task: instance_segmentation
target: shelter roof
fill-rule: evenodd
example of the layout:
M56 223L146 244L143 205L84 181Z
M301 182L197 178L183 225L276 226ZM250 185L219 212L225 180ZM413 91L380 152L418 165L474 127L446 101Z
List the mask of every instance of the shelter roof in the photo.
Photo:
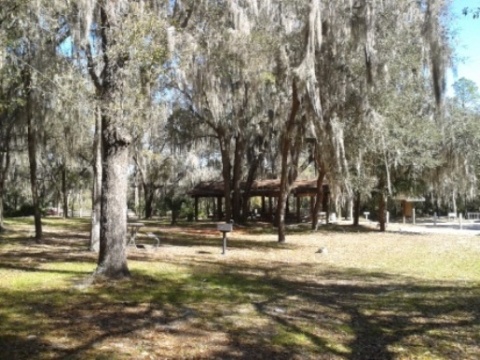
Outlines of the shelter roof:
M220 197L224 195L224 185L223 181L202 181L195 186L192 190L188 192L188 195L195 197Z
M193 197L224 197L224 185L223 181L204 181L196 185L188 194ZM256 180L252 185L250 192L250 196L270 196L275 197L279 195L280 191L280 179L269 179L267 180ZM297 180L292 185L291 192L296 196L312 196L316 194L317 190L317 180ZM243 192L245 188L245 182L242 182L241 187Z
M405 194L398 194L392 198L394 199L392 200L411 202L425 202L425 198L421 196L417 196Z

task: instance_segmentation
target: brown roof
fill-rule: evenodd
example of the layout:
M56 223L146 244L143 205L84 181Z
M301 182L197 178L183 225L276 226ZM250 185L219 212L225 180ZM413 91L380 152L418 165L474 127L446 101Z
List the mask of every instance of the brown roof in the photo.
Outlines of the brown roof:
M220 197L224 196L224 185L223 181L204 181L196 185L188 194L193 197ZM280 179L272 179L270 180L260 180L254 181L250 192L250 196L278 196L280 191ZM292 184L291 192L296 196L312 196L316 194L317 184L317 180L297 180ZM244 189L245 183L242 183L240 188ZM324 188L326 185L324 182Z
M187 193L193 197L218 197L224 195L224 185L223 181L204 181L197 184L192 190Z

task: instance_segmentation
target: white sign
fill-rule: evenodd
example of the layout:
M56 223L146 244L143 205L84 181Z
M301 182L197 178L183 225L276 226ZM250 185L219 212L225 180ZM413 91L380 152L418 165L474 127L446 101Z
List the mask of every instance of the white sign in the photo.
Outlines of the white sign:
M228 224L226 223L224 224L217 224L217 230L223 232L230 232L234 229L233 228L232 224Z

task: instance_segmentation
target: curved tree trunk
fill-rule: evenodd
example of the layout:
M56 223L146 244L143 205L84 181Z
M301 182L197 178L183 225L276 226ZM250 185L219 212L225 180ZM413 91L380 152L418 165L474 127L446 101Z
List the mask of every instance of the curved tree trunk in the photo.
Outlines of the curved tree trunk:
M276 217L276 222L278 225L278 242L283 244L286 240L285 217L286 205L290 191L290 189L295 177L291 175L292 159L289 161L292 144L293 131L295 127L295 122L300 106L300 102L298 98L298 94L296 82L294 79L292 85L292 102L290 114L283 133L281 141L281 172L280 191L278 201L278 205Z
M248 173L247 179L242 197L243 197L242 208L242 215L241 219L242 223L246 223L248 215L249 209L249 203L251 188L255 179L257 171L264 157L263 154L259 154L258 156L254 158L250 165Z

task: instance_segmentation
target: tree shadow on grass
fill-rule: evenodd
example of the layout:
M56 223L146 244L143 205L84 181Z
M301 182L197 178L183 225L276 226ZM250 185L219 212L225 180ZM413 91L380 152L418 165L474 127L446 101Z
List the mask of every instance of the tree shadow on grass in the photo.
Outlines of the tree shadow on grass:
M1 328L0 352L7 351L11 358L26 359L36 352L39 358L84 358L100 356L106 352L114 351L116 342L124 343L130 355L116 358L139 357L142 351L135 346L139 343L157 355L168 350L158 339L167 339L181 349L185 349L187 339L193 350L185 356L202 358L197 351L204 342L221 333L225 340L220 347L206 352L203 358L260 359L272 358L285 359L393 359L403 354L413 357L427 354L440 358L472 358L478 348L480 316L480 289L474 286L461 289L451 284L412 284L412 279L397 277L388 274L336 271L331 269L317 275L317 279L294 279L281 275L285 269L282 263L268 268L274 271L269 273L262 267L202 266L198 264L186 264L187 270L180 274L134 271L134 281L98 284L84 292L70 290L56 291L46 290L1 292L0 299L9 316L3 315ZM29 337L33 328L36 338ZM28 351L22 350L22 344L28 347ZM308 271L305 264L302 271Z
M35 359L38 355L40 349L44 349L48 347L48 343L45 342L41 339L34 335L24 336L20 336L12 334L0 334L0 339L1 359Z
M21 246L30 245L34 243L33 239L31 237L25 236L21 236L18 235L14 236L10 236L6 238L1 239L0 244L0 249L13 246Z
M470 358L475 352L475 343L470 340L475 335L478 340L480 293L478 288L468 289L473 293L468 296L460 296L458 287L429 285L419 286L400 283L374 285L365 283L338 285L332 284L327 286L312 284L280 281L281 286L295 289L294 293L327 309L333 309L349 319L346 323L355 337L348 342L349 359L394 359L406 350L412 358L422 353L442 358ZM471 348L467 354L462 348ZM287 316L284 322L290 320ZM364 276L371 277L371 273ZM279 318L278 314L272 317Z
M229 287L242 288L241 295L246 293L266 297L266 301L253 302L258 313L269 320L270 327L276 328L304 339L297 343L293 340L278 344L270 329L255 328L257 337L247 336L241 331L229 330L231 344L229 350L215 354L219 358L229 357L231 353L242 354L231 358L260 358L264 355L277 354L278 358L332 358L359 359L393 359L406 353L413 357L429 354L437 358L473 358L480 348L480 288L474 284L462 288L450 283L429 283L419 284L418 280L379 273L362 272L358 270L343 271L327 271L321 275L323 281L294 281L279 277L252 276L252 270L266 274L265 269L257 268L246 269L242 266L235 270L230 266L222 271L215 271L219 275L208 278L206 269L198 269L207 284L229 283ZM309 343L310 352L304 350L305 339ZM265 346L265 337L275 345ZM275 274L284 270L284 265L280 265ZM321 334L336 334L331 338ZM345 338L344 331L351 335ZM324 328L320 332L315 327Z

